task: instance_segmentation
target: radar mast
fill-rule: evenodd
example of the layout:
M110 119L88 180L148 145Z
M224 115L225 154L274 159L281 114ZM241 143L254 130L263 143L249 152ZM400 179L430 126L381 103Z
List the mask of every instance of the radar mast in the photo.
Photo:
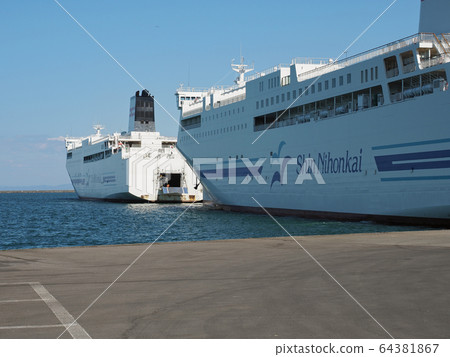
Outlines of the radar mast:
M94 130L96 130L96 136L101 136L101 130L105 129L104 128L102 125L98 124L97 124L93 126Z
M243 85L245 82L245 78L244 80L245 73L249 72L253 70L254 70L254 65L251 66L244 64L244 58L242 55L241 58L240 64L234 64L234 58L232 61L232 65L231 63L232 70L238 73L239 73L239 77L236 78L235 83L239 86Z

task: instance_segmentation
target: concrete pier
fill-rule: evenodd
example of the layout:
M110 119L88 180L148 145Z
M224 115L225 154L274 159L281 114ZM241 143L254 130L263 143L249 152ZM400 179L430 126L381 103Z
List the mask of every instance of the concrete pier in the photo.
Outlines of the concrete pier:
M335 282L291 237L155 244L105 292L62 337L69 338L383 338L389 338L388 333L397 338L448 338L450 329L450 230L370 234L296 237L299 243L334 277ZM0 251L0 338L56 338L130 265L148 245L104 246Z

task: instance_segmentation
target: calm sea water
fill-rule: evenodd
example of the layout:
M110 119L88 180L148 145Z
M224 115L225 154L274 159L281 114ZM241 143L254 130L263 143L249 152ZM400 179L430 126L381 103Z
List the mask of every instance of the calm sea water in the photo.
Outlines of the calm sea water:
M98 245L141 243L152 242L189 206L185 204L128 204L86 201L79 200L74 193L9 193L0 195L0 250L45 247ZM282 236L287 235L270 217L263 215L236 213L210 209L199 203L189 208L179 220L162 235L159 241L164 242ZM290 217L278 217L279 222L293 235L312 235L414 230L423 228L416 227L388 226L367 222L356 223L313 220Z

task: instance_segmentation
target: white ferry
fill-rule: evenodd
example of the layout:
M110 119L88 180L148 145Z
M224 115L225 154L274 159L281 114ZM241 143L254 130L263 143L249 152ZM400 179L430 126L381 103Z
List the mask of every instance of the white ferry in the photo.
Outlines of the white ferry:
M102 126L95 126L96 134L81 138L66 138L67 157L66 164L67 170L77 195L82 199L94 199L127 202L190 202L201 201L203 197L202 187L194 172L189 166L176 148L176 138L162 136L155 131L154 110L154 98L145 90L131 98L129 125L129 131L106 136L101 134Z
M252 69L242 63L232 68L240 73L235 85L228 88L195 89L181 87L176 92L178 108L182 111L177 146L192 166L199 169L202 184L215 203L229 209L261 212L261 206L275 214L293 214L307 217L377 221L401 223L450 225L450 93L447 88L450 65L450 2L446 0L422 0L419 33L340 61L297 58L287 65L279 65L248 77L244 74Z

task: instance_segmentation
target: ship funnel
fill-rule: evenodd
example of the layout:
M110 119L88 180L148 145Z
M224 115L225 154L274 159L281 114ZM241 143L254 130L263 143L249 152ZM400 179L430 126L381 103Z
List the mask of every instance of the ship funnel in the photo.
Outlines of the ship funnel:
M140 96L140 94L138 90L134 96L130 98L130 103L129 126L128 131L151 132L155 132L154 98L149 93L145 88Z
M450 33L450 0L421 0L421 7L419 29L419 33L436 33L434 34Z

